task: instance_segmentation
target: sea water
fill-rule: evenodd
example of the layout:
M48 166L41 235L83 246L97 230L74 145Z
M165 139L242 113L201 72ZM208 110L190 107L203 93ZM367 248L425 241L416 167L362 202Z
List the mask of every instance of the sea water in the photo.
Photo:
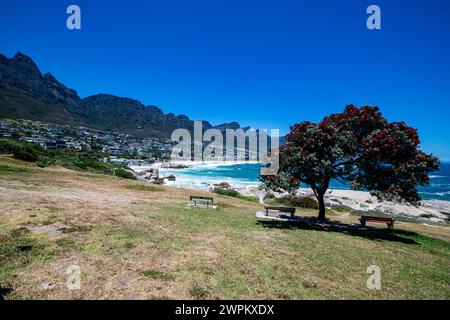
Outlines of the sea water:
M168 182L167 185L191 188L204 189L209 189L213 185L222 182L227 182L236 187L255 186L261 185L258 178L261 165L256 163L243 163L239 164L194 164L185 169L160 169L161 176L174 175L178 179L174 182ZM442 162L440 170L430 174L430 185L425 187L419 187L419 192L424 199L433 199L450 201L450 162ZM345 185L337 181L332 181L330 188L335 189L349 189L348 185Z

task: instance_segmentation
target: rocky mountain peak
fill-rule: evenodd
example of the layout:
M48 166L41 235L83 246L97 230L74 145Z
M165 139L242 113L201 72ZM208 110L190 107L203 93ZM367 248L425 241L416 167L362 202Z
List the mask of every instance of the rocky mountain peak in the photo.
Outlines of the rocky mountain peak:
M17 65L15 66L21 68L23 72L27 72L36 75L41 76L40 70L39 69L33 60L28 56L18 51L10 60L11 63Z
M79 124L107 131L112 131L142 136L159 137L169 137L173 130L180 128L193 130L193 121L185 115L176 115L172 113L165 114L159 107L151 105L146 106L136 99L115 96L110 94L97 94L81 99L74 90L68 88L61 83L50 73L41 74L40 70L31 58L20 52L18 52L10 59L0 54L0 106L0 118L25 119L36 120L66 124ZM241 127L236 121L218 126L222 130L229 128L236 129ZM203 121L204 130L212 127L209 122Z

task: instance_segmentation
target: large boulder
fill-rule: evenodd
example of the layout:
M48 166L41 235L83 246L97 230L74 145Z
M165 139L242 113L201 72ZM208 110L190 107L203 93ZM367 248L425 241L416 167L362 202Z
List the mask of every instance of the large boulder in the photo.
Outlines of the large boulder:
M139 174L140 176L147 180L155 179L159 178L159 170L157 169L149 169L144 171Z
M176 177L174 175L170 175L166 177L163 179L167 179L169 181L176 181Z
M160 185L164 184L164 180L166 179L162 178L155 178L157 179L153 179L151 182L154 184Z
M218 187L224 189L230 189L231 187L231 185L227 182L220 182L222 183L214 184L215 187Z

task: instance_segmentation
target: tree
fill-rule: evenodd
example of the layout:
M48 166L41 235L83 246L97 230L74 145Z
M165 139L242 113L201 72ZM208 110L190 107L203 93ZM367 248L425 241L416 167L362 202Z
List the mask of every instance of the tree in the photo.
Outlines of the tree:
M266 188L277 190L282 189L293 193L299 188L301 183L309 185L313 191L319 204L318 219L325 219L325 209L324 196L332 180L337 180L344 183L349 183L353 190L368 190L381 199L400 200L415 203L421 199L416 187L429 184L429 173L439 169L439 159L423 152L419 148L420 140L416 129L409 127L403 122L390 122L382 116L378 107L366 106L358 108L353 105L348 105L342 113L333 114L324 118L320 123L302 122L291 127L291 131L286 137L286 143L280 147L280 169L276 176L260 176Z

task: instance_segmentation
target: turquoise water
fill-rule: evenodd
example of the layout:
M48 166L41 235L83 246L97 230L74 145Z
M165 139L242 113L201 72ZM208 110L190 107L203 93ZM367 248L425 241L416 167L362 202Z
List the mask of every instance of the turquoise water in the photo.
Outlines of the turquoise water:
M246 182L255 184L259 182L258 178L259 174L260 164L239 164L235 165L215 166L207 166L204 168L198 166L192 169L184 171L184 174L189 176L196 177L208 177L213 178L216 180L226 179L239 180L242 182Z
M430 175L431 179L431 183L430 186L424 187L420 187L419 190L421 194L424 199L431 199L446 200L450 201L450 162L441 162L441 171L434 172Z
M423 199L429 200L433 199L438 200L443 200L450 201L450 163L441 163L441 170L430 174L430 185L425 187L418 187L419 192ZM331 188L336 189L344 189L346 190L350 188L337 181L333 181L331 184Z
M255 164L245 163L247 164L223 165L197 164L187 169L160 169L160 174L163 176L173 175L177 178L175 182L167 182L167 185L171 185L181 187L205 189L209 189L210 185L222 182L227 182L235 186L241 187L248 186L259 185L260 183L258 179L260 164Z
M430 185L425 187L418 187L419 192L423 199L428 200L434 199L437 200L443 200L450 201L450 162L442 162L440 171L437 171L430 174ZM349 189L349 187L337 181L333 181L331 184L331 188L338 189Z
M174 174L177 178L175 185L189 187L202 187L207 188L208 185L225 181L238 186L259 185L258 179L260 164L236 164L234 165L196 165L189 169L177 170L163 170L164 175ZM430 175L431 181L430 186L418 188L421 194L424 199L433 199L450 201L450 162L442 162L440 171L434 172ZM348 186L334 180L330 187L334 189L349 189Z

